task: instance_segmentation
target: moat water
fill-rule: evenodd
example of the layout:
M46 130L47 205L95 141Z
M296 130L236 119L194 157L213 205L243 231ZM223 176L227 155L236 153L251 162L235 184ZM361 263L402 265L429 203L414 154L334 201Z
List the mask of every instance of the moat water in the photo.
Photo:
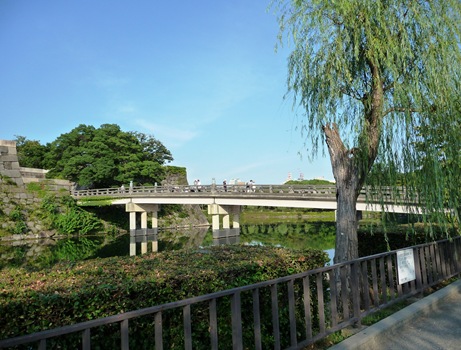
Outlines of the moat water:
M295 249L306 249L310 248L324 250L332 257L334 253L335 235L334 223L323 223L299 222L294 224L277 224L242 225L238 236L224 237L218 240L213 238L213 234L210 228L199 228L175 230L159 230L157 235L132 238L129 234L117 235L104 234L89 236L79 236L33 240L8 241L0 243L0 268L11 266L38 267L48 267L60 261L74 261L115 256L128 256L135 251L137 256L144 249L149 253L184 249L196 249L221 244L237 244L272 246L277 246ZM144 248L140 246L144 243Z

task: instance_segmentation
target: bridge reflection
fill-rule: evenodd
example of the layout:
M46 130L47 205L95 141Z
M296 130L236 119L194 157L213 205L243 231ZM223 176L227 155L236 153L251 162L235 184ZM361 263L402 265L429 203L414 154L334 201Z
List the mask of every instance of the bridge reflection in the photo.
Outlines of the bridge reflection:
M130 231L130 239L129 248L130 256L134 256L140 254L153 253L158 252L159 246L159 239L158 228L152 228L150 229L136 229ZM230 228L226 229L213 230L213 238L212 245L214 246L232 244L240 243L240 228Z
M144 228L138 229L130 230L130 249L129 247L130 256L136 256L138 250L141 254L145 254L149 252L158 252L158 228L153 228L149 229ZM139 250L137 249L138 245L140 248Z
M217 185L202 185L199 189L192 186L143 186L131 187L127 190L118 188L112 188L72 191L73 197L77 199L77 204L85 206L96 205L125 205L125 210L129 213L130 229L134 237L134 254L136 254L136 236L148 236L158 228L158 214L160 206L165 204L196 205L207 205L208 214L211 218L211 224L213 232L213 239L219 240L232 240L238 236L242 207L247 206L305 208L329 210L337 210L336 186L314 185L258 185L249 189L240 185L229 185L225 188ZM364 211L371 211L419 214L423 211L418 198L407 194L404 187L383 187L373 188L367 187L362 190L357 200L356 209L358 217ZM141 252L146 249L146 242L141 242ZM148 214L152 224L148 223Z

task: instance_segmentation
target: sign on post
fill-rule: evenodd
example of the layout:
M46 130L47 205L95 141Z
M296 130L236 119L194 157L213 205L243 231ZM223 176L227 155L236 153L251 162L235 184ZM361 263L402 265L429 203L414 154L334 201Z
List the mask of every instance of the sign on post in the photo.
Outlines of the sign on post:
M405 249L397 251L397 258L398 274L399 284L403 284L416 279L415 272L415 265L414 258L413 249Z

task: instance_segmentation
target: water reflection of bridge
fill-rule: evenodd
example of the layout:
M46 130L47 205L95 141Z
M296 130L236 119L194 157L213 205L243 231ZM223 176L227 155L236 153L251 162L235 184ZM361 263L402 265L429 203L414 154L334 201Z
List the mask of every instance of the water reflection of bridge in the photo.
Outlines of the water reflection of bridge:
M124 205L130 217L130 234L134 240L134 244L138 240L146 244L144 237L156 235L158 227L158 213L160 204L207 205L209 214L212 220L213 239L228 239L234 235L238 236L240 225L240 213L243 206L304 208L336 210L336 187L320 185L229 185L225 187L217 185L202 185L200 186L141 186L125 188L110 188L73 191L72 196L77 199L80 205ZM397 188L382 187L373 189L364 189L358 198L357 207L357 213L360 217L362 211L381 211L401 213L420 213L420 208L416 207L415 200L409 199L404 190ZM148 212L151 218L151 228L148 228ZM138 227L137 219L140 214L140 227Z
M149 252L158 252L159 246L158 248L159 235L158 228L153 228L149 229L142 229L130 230L130 239L129 248L130 256L136 256L138 251L141 254L145 254ZM213 238L212 245L223 245L239 243L240 241L240 227L238 228L233 228L214 230L213 233Z

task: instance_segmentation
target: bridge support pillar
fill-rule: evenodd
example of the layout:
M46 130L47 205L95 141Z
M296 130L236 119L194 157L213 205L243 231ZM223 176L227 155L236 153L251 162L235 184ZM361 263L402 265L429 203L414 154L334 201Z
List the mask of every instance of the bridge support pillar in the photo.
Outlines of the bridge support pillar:
M152 213L152 228L158 228L158 213L157 215L159 209L157 204L144 204L126 203L126 211L129 212L130 218L130 230L137 230L137 213L140 213L140 228L146 230L147 230L148 226L148 222L147 213L150 212Z
M130 232L134 230L136 230L136 212L132 211L134 212L129 212L130 226Z
M230 227L230 216L231 215L227 214L223 216L222 221L222 225L223 229L229 229Z
M130 235L132 239L130 239L130 256L136 255L136 243L141 242L141 254L147 253L148 241L152 242L152 252L158 251L158 244L156 239L150 239L148 240L146 236L152 236L157 234L158 224L158 204L136 204L131 202L126 204L126 211L129 212L130 224ZM152 229L148 229L148 212L152 213ZM140 229L138 229L137 213L140 213ZM136 237L139 237L143 235L146 239L137 240Z
M237 205L224 205L212 204L208 206L208 214L212 216L212 230L214 231L220 229L220 214L222 217L222 229L230 229L230 216L231 214L233 219L232 222L232 228L240 228L239 221L241 206Z
M233 216L233 223L232 227L235 228L240 228L240 215L241 207L239 206L234 206L233 209L234 209Z

